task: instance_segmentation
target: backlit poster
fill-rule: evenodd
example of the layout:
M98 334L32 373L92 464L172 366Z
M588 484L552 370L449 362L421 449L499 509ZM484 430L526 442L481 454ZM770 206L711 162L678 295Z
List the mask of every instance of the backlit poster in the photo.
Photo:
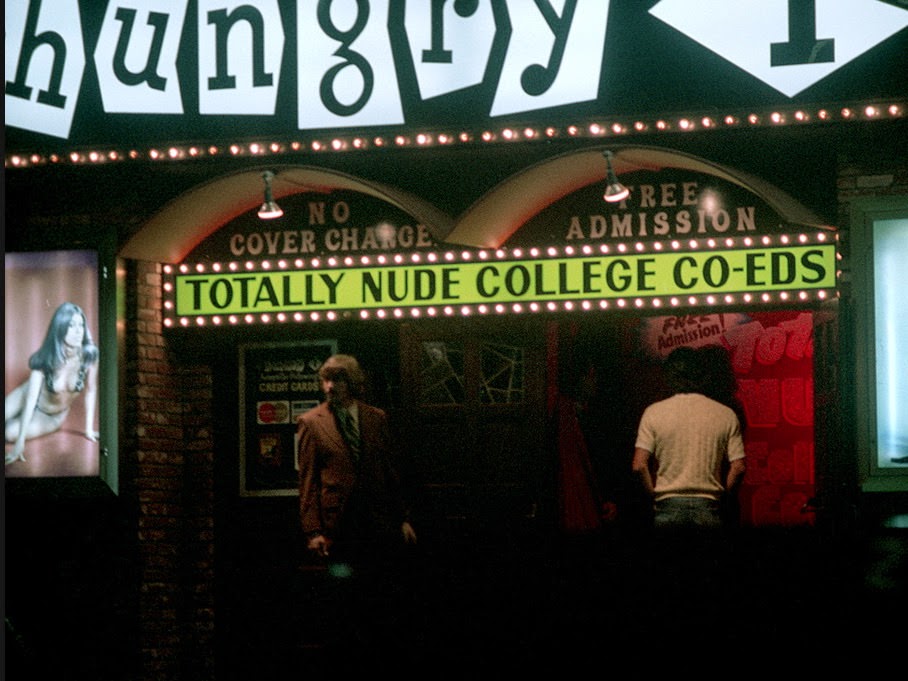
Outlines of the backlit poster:
M904 266L908 259L908 219L875 220L873 230L874 268L874 330L876 366L876 465L880 468L897 468L908 469L908 318L904 310L904 292L908 286L908 271Z
M5 253L5 474L7 478L93 477L100 474L99 373L100 365L98 255L94 250Z

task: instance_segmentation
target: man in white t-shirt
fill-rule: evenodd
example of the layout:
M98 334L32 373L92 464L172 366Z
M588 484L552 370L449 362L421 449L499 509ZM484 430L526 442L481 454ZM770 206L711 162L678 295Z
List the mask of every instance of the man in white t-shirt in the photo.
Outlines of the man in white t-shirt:
M739 419L731 408L707 397L703 381L706 374L701 352L689 347L681 347L673 351L665 361L666 376L674 395L648 406L640 420L635 447L633 469L654 501L654 523L656 528L683 527L718 528L722 526L721 503L724 495L733 493L743 478L745 470L745 454Z

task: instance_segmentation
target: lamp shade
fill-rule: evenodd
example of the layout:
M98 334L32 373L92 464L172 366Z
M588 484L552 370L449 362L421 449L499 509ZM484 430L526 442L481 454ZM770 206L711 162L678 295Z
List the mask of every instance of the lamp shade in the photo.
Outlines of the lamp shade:
M280 218L283 214L283 210L272 200L266 200L261 206L258 211L258 217L263 220Z
M605 190L603 198L606 202L613 203L622 201L628 197L630 193L629 189L616 180L614 182L610 181Z

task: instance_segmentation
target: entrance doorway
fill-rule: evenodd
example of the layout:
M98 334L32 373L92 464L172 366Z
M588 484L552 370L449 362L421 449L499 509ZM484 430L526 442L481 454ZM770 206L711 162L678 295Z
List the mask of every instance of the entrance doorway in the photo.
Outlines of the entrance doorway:
M402 421L409 452L409 469L417 482L415 505L421 524L435 526L440 532L477 529L539 521L550 485L550 471L546 460L545 371L545 338L543 324L461 320L449 323L405 324L400 331Z

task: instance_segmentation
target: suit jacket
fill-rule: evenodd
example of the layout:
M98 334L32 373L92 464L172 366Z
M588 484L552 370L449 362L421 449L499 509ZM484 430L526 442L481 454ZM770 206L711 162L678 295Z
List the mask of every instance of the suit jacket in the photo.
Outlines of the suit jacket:
M339 429L334 413L325 401L298 418L299 447L298 451L301 525L305 534L321 533L333 541L343 540L366 541L400 536L400 527L406 516L399 478L392 463L394 452L387 416L383 410L357 400L359 417L360 449L359 462L355 461Z

